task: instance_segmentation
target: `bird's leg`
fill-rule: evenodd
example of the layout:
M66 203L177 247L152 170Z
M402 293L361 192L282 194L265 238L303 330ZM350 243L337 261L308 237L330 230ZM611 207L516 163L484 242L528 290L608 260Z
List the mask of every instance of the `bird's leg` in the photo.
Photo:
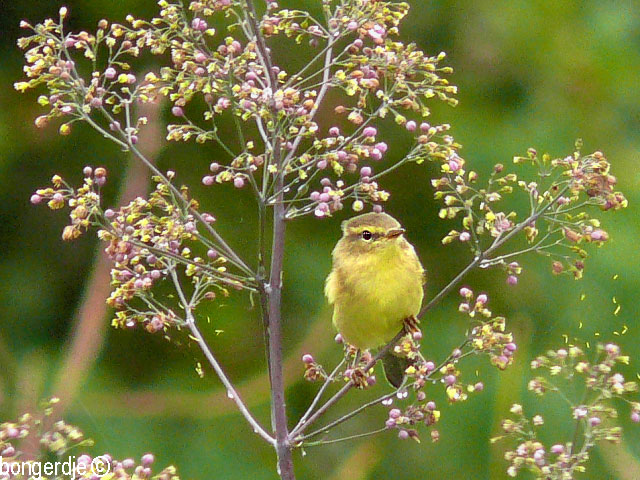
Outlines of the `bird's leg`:
M404 329L406 333L413 336L414 333L421 332L419 325L420 321L414 314L404 319L403 324L404 322Z

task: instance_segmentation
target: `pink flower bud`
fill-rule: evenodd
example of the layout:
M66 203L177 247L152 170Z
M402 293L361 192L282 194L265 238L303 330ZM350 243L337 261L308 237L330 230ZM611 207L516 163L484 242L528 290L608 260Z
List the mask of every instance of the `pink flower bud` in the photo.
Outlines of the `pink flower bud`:
M414 121L409 121L405 124L405 128L410 132L414 132L416 130L417 126L416 122Z
M459 291L460 295L465 298L470 298L473 294L473 293L470 289L466 287L462 287Z
M371 138L376 136L377 134L377 129L374 127L366 127L363 131L363 135L366 137Z
M302 358L302 361L306 364L310 364L314 363L314 359L312 355L308 354L304 354Z
M329 205L324 202L320 202L314 212L315 216L321 218L325 216L329 211Z
M33 205L37 205L38 204L42 201L42 197L41 196L37 194L33 194L30 199L30 201Z
M206 186L210 186L214 184L215 180L215 177L213 176L204 176L202 179L202 183Z
M245 183L244 179L241 177L236 177L233 182L235 187L239 189L244 187Z

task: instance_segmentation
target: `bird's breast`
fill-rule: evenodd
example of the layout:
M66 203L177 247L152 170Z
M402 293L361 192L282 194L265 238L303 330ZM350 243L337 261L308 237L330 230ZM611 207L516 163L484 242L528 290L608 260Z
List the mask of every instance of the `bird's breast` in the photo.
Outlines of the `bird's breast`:
M344 262L340 269L333 272L334 278L328 280L333 284L334 298L334 323L346 340L360 348L373 348L385 343L398 333L405 318L417 314L421 306L423 294L422 281L422 268L413 248L408 243L404 246L399 243L381 250L361 255L357 259Z

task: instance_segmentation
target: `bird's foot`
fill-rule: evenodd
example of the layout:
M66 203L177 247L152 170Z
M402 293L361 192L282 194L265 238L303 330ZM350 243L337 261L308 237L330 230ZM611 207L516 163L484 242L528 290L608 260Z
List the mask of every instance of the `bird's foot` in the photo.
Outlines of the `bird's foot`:
M404 319L404 329L406 333L412 336L416 333L421 332L419 326L420 320L416 316L412 315Z

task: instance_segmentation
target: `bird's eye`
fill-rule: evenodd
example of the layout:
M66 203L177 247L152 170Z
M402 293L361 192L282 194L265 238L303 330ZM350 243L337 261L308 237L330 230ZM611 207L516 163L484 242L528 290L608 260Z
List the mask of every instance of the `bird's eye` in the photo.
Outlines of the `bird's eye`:
M366 241L367 241L371 240L373 235L372 234L370 231L366 230L362 232L362 238Z

